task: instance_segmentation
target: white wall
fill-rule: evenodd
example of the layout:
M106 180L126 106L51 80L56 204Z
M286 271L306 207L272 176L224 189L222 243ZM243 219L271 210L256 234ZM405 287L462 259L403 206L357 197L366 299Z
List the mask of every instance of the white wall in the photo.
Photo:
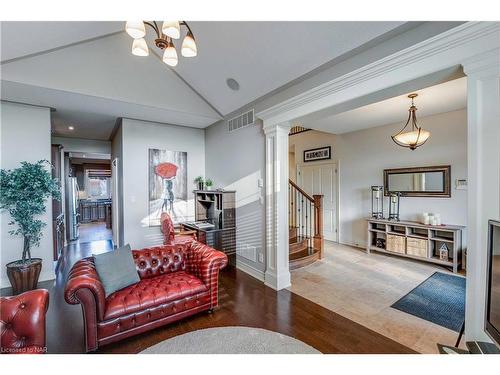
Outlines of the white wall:
M383 170L391 168L428 166L437 165L451 165L451 198L436 198L402 197L400 207L400 218L406 220L418 220L420 213L425 212L441 213L443 223L466 225L467 213L467 190L455 190L455 179L467 178L467 117L465 109L419 119L419 124L425 129L431 131L431 136L425 145L414 151L402 148L394 144L389 136L401 129L401 123L337 135L314 131L307 132L291 137L290 142L295 148L295 164L303 164L302 153L303 149L332 145L332 161L337 161L339 166L340 200L339 204L340 222L339 226L341 243L364 247L366 243L366 223L364 218L370 216L371 210L370 185L383 185ZM387 216L388 207L387 197L384 205L385 215Z
M260 123L228 133L227 122L222 121L205 129L206 155L206 176L213 179L216 187L220 187L236 190L236 216L237 266L242 268L258 278L263 278L265 267L265 213L263 197L263 188L259 187L259 179L265 187L265 141L262 127Z
M51 161L51 141L50 137L51 125L49 108L31 106L4 102L0 103L1 117L0 137L1 141L1 169L11 169L19 167L21 161L35 162L43 159ZM6 287L10 285L6 273L4 264L22 258L23 240L21 236L13 236L7 233L15 227L7 225L11 218L7 212L2 211L0 217L1 237L0 235L1 279L0 287ZM44 228L40 246L32 249L32 256L44 259L39 281L54 279L52 233L52 209L51 200L47 200L46 212L38 218L47 224Z
M389 168L412 167L439 165L451 165L451 198L436 198L402 197L400 203L400 217L404 220L418 220L418 215L423 212L441 213L443 223L449 224L466 225L467 215L467 190L455 190L455 179L460 178L467 178L467 117L465 109L418 119L420 126L431 132L431 136L425 145L414 151L395 145L389 136L400 129L401 123L339 135L333 153L338 155L340 169L340 241L344 243L365 246L366 242L366 222L362 219L371 213L371 200L369 188L372 185L383 185L383 170ZM388 205L383 204L387 215Z
M83 152L92 153L107 154L111 154L111 141L94 140L75 138L63 137L59 137L55 136L51 139L53 144L61 144L64 148L63 152Z
M176 151L187 151L188 171L188 207L194 207L192 191L195 187L193 181L196 176L205 174L205 155L204 130L178 126L127 119L122 119L121 135L118 131L116 136L122 136L122 166L123 166L121 183L123 187L123 200L122 204L123 214L123 229L124 243L129 243L134 248L141 248L161 244L163 240L159 226L149 227L147 223L148 211L149 182L148 171L149 148Z
M335 158L337 158L335 150L336 135L319 131L311 130L306 132L300 133L289 137L289 149L294 151L293 158L289 158L289 174L294 174L294 178L291 179L295 181L295 175L297 171L297 166L306 165L312 165L326 163L326 160L315 162L310 162L304 163L303 158L303 154L304 150L328 146L331 146L332 152L332 162L336 162Z

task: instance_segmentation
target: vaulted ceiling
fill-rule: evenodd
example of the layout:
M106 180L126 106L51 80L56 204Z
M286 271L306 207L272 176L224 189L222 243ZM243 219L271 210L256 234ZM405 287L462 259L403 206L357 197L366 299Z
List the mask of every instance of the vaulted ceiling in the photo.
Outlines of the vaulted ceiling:
M400 26L404 22L190 22L198 44L198 56L190 59L180 57L178 67L170 68L161 61L160 51L153 47L148 57L133 56L130 52L132 39L123 31L124 22L1 22L1 59L2 99L55 108L53 129L56 134L94 139L108 139L118 116L203 128L219 120L225 115L330 61ZM228 78L234 78L240 85L239 91L232 91L225 83ZM76 126L74 132L67 131L68 125Z

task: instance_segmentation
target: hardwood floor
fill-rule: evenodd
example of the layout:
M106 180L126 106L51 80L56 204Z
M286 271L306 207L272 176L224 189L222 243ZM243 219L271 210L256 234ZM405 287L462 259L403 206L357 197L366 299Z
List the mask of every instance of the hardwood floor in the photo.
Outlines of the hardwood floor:
M104 240L112 240L112 230L107 228L105 222L96 222L94 223L90 223L80 224L79 231L79 237L78 241L81 243Z
M243 326L258 327L286 334L304 342L324 353L414 353L411 349L360 325L287 290L277 292L250 276L231 267L220 274L219 308L211 314L203 313L184 320L101 348L97 353L137 353L150 346L177 335L204 328L223 326ZM81 307L77 305L68 305L63 298L64 284L69 270L76 260L98 251L110 251L111 241L100 241L70 246L65 249L62 261L58 267L56 280L42 283L38 286L50 289L50 302L47 320L47 344L49 353L83 353L83 325Z

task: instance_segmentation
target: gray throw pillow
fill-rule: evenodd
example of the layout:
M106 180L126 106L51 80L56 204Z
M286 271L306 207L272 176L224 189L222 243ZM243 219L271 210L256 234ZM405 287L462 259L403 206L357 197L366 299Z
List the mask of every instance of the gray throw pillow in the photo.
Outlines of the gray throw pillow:
M94 255L93 254L96 269L104 288L106 297L118 290L139 282L140 278L137 272L130 245L129 244L110 252Z

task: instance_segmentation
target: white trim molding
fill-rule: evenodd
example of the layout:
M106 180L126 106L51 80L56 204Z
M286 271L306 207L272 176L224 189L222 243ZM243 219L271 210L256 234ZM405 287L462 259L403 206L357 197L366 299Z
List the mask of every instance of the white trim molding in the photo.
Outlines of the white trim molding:
M484 320L485 314L488 237L487 233L488 219L500 219L500 47L463 61L464 71L467 75L468 94L467 101L468 131L467 144L468 150L468 227L466 310L466 334L467 340L489 341L487 336L484 332Z
M264 272L253 267L245 263L241 262L237 262L236 268L240 270L262 282L265 282L265 276Z
M281 166L284 170L288 163L287 155L282 155L287 140L281 140L284 129L275 137L274 127L351 100L360 98L449 68L462 66L468 78L468 216L466 324L466 340L489 340L484 330L487 226L487 219L500 219L500 130L500 22L468 22L438 35L348 73L257 113L256 117L263 119L266 136L267 205L266 209L268 222L266 235L268 251L268 261L277 261L271 256L281 257L285 239L287 211L283 211L285 194L275 194L284 182L285 172L277 172ZM266 284L285 285L287 281L279 280L280 272L269 268L266 272ZM284 268L284 262L277 269ZM270 263L271 268L276 263Z
M271 124L265 121L263 127L265 133L266 143L266 261L265 284L277 290L291 286L289 266L289 239L288 216L288 135L291 127L291 123Z
M468 22L454 28L348 73L257 113L256 117L271 123L277 123L291 121L299 117L316 112L352 99L359 97L424 76L431 73L462 64L464 59L473 57L489 48L493 49L500 33L500 22ZM415 71L414 66L419 66Z

